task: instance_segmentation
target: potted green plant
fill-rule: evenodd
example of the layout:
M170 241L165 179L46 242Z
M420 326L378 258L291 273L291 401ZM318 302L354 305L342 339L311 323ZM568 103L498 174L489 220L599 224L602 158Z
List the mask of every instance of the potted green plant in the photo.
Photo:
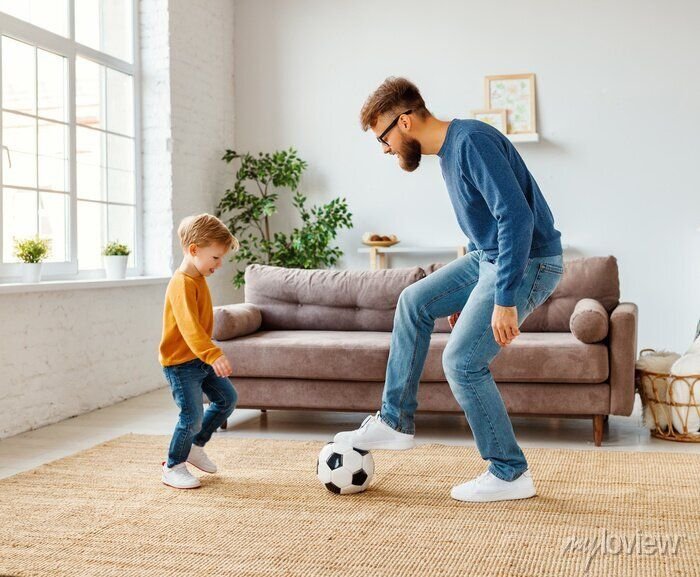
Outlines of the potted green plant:
M232 260L243 263L243 269L237 269L232 283L237 289L244 285L245 264L257 263L290 268L314 269L334 266L343 253L339 248L332 245L339 228L352 228L352 217L345 198L336 198L322 206L305 207L306 197L298 191L302 173L307 166L294 149L270 153L240 154L228 149L222 159L228 163L240 161L233 188L227 190L217 207L216 215L223 218L230 231L239 240L240 248L233 255ZM299 212L301 226L288 234L278 232L270 233L270 217L277 212L277 201L283 188L293 192L292 204Z
M35 283L40 281L42 263L50 253L50 240L42 238L38 236L14 240L14 254L22 263L22 281L26 283Z
M126 272L128 259L131 251L127 245L117 241L107 243L102 252L104 259L106 278L110 280L118 280L126 278Z

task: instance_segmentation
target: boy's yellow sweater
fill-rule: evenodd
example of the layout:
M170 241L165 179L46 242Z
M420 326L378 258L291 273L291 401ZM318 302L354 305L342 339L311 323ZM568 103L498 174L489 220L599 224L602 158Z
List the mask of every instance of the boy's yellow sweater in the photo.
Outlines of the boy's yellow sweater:
M206 280L204 276L192 277L178 269L174 274L167 287L164 307L163 330L159 351L159 359L162 366L169 366L179 364L198 358L210 365L224 353L213 344L211 339L213 327L213 311L211 297Z

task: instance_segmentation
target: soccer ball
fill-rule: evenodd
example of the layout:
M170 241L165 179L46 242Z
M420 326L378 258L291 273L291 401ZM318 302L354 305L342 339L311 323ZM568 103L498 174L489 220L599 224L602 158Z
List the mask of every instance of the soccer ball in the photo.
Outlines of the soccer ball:
M325 486L328 490L337 494L348 494L361 492L367 489L373 476L374 470L374 461L370 452L330 442L322 448L317 461L317 477Z

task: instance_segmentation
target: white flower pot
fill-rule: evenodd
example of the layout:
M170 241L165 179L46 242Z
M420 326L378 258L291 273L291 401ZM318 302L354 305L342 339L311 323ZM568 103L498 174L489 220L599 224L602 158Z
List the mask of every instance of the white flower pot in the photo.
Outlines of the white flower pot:
M111 256L104 256L104 261L106 274L106 278L110 280L118 280L126 278L126 274L128 255L116 255Z
M22 282L27 283L36 283L40 281L41 276L41 272L42 262L38 263L22 263Z

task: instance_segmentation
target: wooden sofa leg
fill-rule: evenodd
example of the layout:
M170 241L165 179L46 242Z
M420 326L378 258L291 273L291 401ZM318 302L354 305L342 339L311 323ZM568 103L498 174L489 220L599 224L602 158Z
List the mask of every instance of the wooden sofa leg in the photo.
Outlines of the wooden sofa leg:
M595 446L601 446L603 437L605 417L604 415L593 415L593 424L594 440Z

